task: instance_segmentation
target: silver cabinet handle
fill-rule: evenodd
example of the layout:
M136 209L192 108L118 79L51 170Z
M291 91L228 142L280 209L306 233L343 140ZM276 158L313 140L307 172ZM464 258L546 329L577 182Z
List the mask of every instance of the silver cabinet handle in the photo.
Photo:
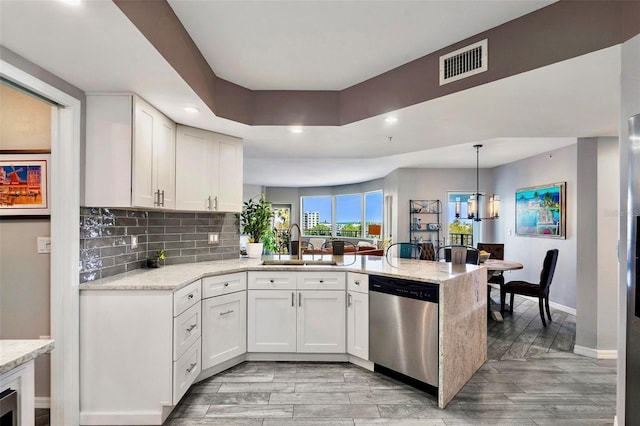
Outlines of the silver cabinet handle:
M190 367L186 369L186 372L189 373L197 366L197 363L194 363L190 364Z
M190 332L197 327L197 322L196 324L192 324L185 330L188 332Z
M155 193L154 191L154 203L153 201L154 206L159 206L160 204L160 192L158 189Z
M214 198L214 210L218 210L218 198L216 195Z
M360 285L360 281L358 280L356 280L355 279L354 284L359 286Z
M212 210L211 196L208 196L207 201L207 210Z
M350 307L351 307L352 304L351 299L352 301L352 296L349 292L348 297L348 302L347 306Z
M221 316L227 315L234 312L234 310L227 310L229 311L222 312L218 315Z
M291 305L293 307L295 307L295 296L294 292L292 292Z
M226 281L223 285L225 286L223 287L228 287L229 285L228 281L227 283Z
M194 296L192 292L190 295L189 293L188 297L187 295L188 299L192 299Z
M325 281L321 279L319 281L320 285L321 284Z
M161 197L162 202L161 200L161 205L163 208L165 204L164 197L165 192L163 189L161 192L159 191L161 195L162 199ZM159 203L160 205L160 202Z
M299 307L303 306L301 304L301 293L298 293L298 305Z
M270 283L274 283L274 280L272 279L269 280Z

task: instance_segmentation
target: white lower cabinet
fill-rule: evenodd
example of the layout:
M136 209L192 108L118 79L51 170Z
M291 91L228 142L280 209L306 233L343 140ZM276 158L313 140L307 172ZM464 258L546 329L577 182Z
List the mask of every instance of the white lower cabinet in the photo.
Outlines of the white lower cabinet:
M233 293L209 298L202 300L203 320L202 350L203 356L203 370L213 367L246 352L246 290Z
M248 322L247 326L248 352L296 352L296 290L248 290Z
M248 273L248 318L247 331L249 352L312 353L344 353L346 348L345 277L344 273L321 273L291 272L270 274L262 272Z
M89 425L122 424L135 425L161 425L201 371L201 282L198 280L173 293L168 291L128 290L85 290L80 293L80 424Z
M297 352L310 353L345 353L345 291L307 290L297 292L299 301L297 312L297 337L296 346Z
M347 353L368 361L369 353L369 309L368 286L368 275L349 272L347 275Z

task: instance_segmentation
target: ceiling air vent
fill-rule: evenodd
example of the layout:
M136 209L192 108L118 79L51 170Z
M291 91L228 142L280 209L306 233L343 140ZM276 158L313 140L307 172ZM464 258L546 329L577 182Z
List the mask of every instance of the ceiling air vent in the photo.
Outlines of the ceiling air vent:
M446 84L458 80L465 78L472 75L487 71L488 67L488 41L485 39L440 57L440 85Z

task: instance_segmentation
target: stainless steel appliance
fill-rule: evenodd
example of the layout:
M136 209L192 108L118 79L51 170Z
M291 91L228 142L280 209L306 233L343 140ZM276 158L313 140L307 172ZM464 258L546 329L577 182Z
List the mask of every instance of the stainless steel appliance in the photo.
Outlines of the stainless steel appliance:
M437 285L401 279L378 276L371 276L369 281L370 289L370 359L377 365L428 384L434 387L438 387L438 311L439 289Z
M637 235L640 230L640 216L637 216L640 211L640 113L629 119L630 154L629 161L629 204L633 213L628 218L628 249L627 266L631 283L627 287L627 313L626 348L625 409L626 425L636 425L640 420L640 357L640 292L638 286L640 279L640 240Z
M0 426L18 426L18 394L16 390L8 389L0 393Z

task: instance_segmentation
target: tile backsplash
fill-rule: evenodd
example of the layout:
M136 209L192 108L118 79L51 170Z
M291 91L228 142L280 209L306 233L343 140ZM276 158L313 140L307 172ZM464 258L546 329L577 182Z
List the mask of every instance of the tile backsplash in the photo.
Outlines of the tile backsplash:
M147 257L158 250L164 249L166 258L162 263L166 265L235 258L239 257L239 230L235 213L194 213L82 207L80 211L80 282L84 283L102 278L145 267ZM208 244L208 232L219 232L219 244ZM131 249L131 236L138 236L138 247Z

